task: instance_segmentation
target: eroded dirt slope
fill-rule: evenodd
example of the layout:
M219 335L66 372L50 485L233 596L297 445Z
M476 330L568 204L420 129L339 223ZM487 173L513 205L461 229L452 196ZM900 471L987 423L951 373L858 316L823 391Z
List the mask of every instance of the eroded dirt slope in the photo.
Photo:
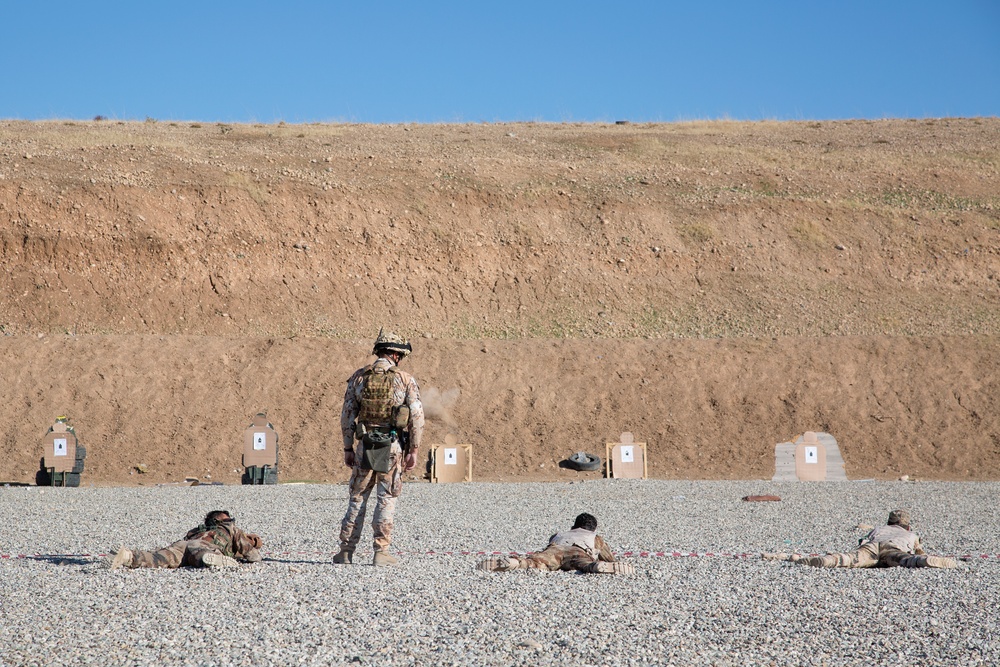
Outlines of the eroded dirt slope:
M558 125L234 126L192 123L0 123L0 355L4 384L0 422L11 482L32 477L41 436L56 414L70 413L89 446L87 478L102 484L165 481L203 469L230 482L236 479L230 447L256 410L266 408L281 433L283 478L340 479L335 439L343 378L367 359L369 341L383 324L412 337L418 350L409 361L425 389L451 407L431 420L430 441L451 429L477 445L476 475L489 479L573 477L555 463L578 447L598 451L624 429L649 442L653 476L770 477L774 445L808 429L830 430L840 441L852 477L911 475L949 479L994 478L999 474L995 390L1000 264L1000 120L992 118L804 123L694 123L643 125ZM129 472L140 462L151 468L141 479Z

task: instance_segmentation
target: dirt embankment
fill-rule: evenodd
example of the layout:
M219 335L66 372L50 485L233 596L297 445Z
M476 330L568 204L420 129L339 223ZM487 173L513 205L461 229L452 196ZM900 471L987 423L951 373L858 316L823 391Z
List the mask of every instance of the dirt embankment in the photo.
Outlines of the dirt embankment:
M234 126L187 123L0 123L0 354L3 481L29 481L38 465L41 436L56 414L69 413L88 448L86 479L100 483L150 483L197 473L236 482L240 434L254 412L265 408L280 433L282 479L339 479L338 416L345 376L368 359L369 343L382 324L413 337L417 352L405 363L417 376L432 408L428 444L450 431L476 446L475 472L484 479L563 479L581 475L558 468L557 461L580 448L603 454L603 443L627 429L648 443L653 476L708 478L771 477L774 445L807 430L826 430L838 437L851 477L998 478L997 359L1000 324L1000 119L822 122L818 123L691 123L662 125Z

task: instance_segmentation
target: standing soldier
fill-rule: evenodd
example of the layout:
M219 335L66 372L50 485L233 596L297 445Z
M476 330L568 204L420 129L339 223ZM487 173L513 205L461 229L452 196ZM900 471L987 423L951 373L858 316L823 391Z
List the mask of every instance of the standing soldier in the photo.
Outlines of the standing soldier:
M858 549L852 552L807 557L796 554L766 553L761 556L766 560L786 560L816 567L834 568L838 567L849 568L894 567L919 568L923 567L953 569L957 567L957 561L951 558L927 555L921 546L918 535L910 530L910 512L904 509L897 509L890 512L886 525L874 528L861 540Z
M377 488L377 498L372 518L375 566L394 565L399 561L389 553L396 501L401 492L402 473L415 467L424 424L424 416L416 380L397 366L411 351L411 345L396 334L380 331L372 352L377 358L375 362L356 371L348 381L341 416L345 465L352 468L349 486L349 504L341 524L340 551L334 556L333 563L350 565L363 529L367 502L373 488Z
M250 563L260 562L262 558L259 551L263 541L258 535L245 533L237 528L230 512L222 509L208 512L202 524L189 531L183 539L157 551L145 551L120 548L112 559L111 568L177 568L182 566L197 567L222 567L239 566L237 558Z
M597 518L588 513L581 513L576 518L571 530L559 532L550 537L548 545L544 550L523 557L501 556L488 557L477 563L476 568L480 570L495 571L509 571L519 569L538 569L550 571L576 571L586 573L625 574L633 574L635 570L634 565L617 561L606 542L596 533Z

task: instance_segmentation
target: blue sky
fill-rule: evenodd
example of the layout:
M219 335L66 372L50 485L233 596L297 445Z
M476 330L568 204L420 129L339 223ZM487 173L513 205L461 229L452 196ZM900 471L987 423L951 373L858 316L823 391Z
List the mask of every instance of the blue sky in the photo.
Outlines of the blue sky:
M782 120L1000 115L1000 0L734 1L463 1L198 1L11 0L3 7L0 36L0 119L142 119L235 122L608 122L616 120L667 122L702 119Z

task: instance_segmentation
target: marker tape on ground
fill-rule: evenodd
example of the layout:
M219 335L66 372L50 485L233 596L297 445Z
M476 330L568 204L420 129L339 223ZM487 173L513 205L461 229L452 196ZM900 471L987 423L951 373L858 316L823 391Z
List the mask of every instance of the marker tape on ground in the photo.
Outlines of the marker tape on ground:
M699 552L685 551L628 551L615 554L618 558L728 558L741 559L762 557L762 553ZM393 552L399 555L420 556L488 556L499 555L524 556L534 552L473 550L445 551L427 550L429 551L403 551ZM108 558L114 554L108 553L93 554L83 553L69 554L37 553L35 554L0 554L0 560L35 559L50 560L92 558ZM333 556L338 551L262 551L262 556ZM951 555L947 557L968 561L973 560L1000 559L1000 553L982 553L977 554ZM816 556L825 554L813 553L802 556Z

